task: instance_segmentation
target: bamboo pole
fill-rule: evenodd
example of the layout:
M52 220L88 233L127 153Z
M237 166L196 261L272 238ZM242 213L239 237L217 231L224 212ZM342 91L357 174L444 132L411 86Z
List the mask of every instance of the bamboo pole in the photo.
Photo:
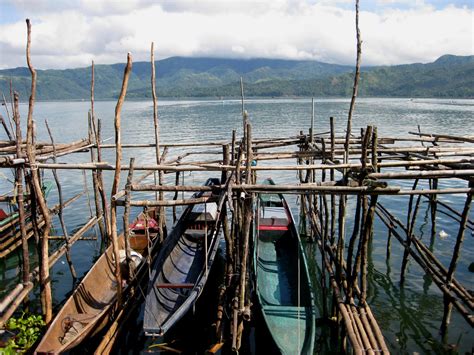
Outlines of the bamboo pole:
M165 164L155 165L136 165L134 170L146 170L181 171L205 171L213 170L217 171L226 170L232 170L236 168L235 165L210 164L190 164L178 165ZM328 164L314 164L302 166L289 165L261 166L252 166L251 169L255 171L290 170L305 170L309 169L318 170L336 170L349 168L354 169L362 168L360 163L337 164L326 163ZM450 159L448 160L439 159L435 160L421 160L403 161L383 162L378 164L378 168L393 167L406 167L441 164L468 163L474 163L474 159ZM38 163L38 168L59 169L84 169L115 170L115 165L100 161L96 163L61 163L57 164L45 163ZM369 177L376 178L380 176L381 178L394 179L404 174L406 178L414 178L421 172L395 172L396 175L385 175L388 173L380 173L380 175L370 174ZM429 178L437 178L436 173L445 177L451 177L450 169L439 172L433 171L422 172L420 173L426 173L424 177ZM456 174L456 176L469 176L471 169L466 172ZM128 165L121 165L120 170L128 170ZM22 159L18 164L25 163ZM254 153L254 159L259 160L255 155Z
M364 238L362 246L361 269L362 270L361 281L361 293L360 302L363 307L366 303L367 293L367 272L368 264L367 260L368 256L368 246L369 240L373 230L374 218L377 201L378 196L376 195L371 197L370 201L369 210L366 217L364 225Z
M173 206L172 210L173 216L173 224L175 223L177 219L176 206ZM177 187L179 186L180 172L176 172L175 179L175 186ZM178 190L176 190L174 196L173 195L173 200L177 200L178 196Z
M20 293L25 287L25 283L21 283L16 286L13 290L2 299L0 303L0 313L4 313L6 308L17 298Z
M24 286L22 290L10 305L10 306L2 315L0 319L0 328L4 328L5 324L19 306L21 303L27 296L30 291L33 287L33 283L29 282Z
M432 178L465 177L469 177L474 176L474 169L468 169L464 170L452 170L430 171L419 171L401 172L379 173L373 173L368 175L369 178L378 179L418 179L423 178L428 179Z
M127 88L132 66L132 58L130 53L127 54L127 63L124 72L122 87L115 110L115 133L116 155L116 166L111 193L111 197L117 193L118 187L120 180L120 165L122 156L121 143L121 135L120 131L121 123L121 110L126 94ZM117 282L117 300L118 304L121 304L122 298L122 286L120 268L119 248L117 238L117 216L116 205L112 200L110 213L111 215L110 221L111 227L111 241L112 241L115 259L115 275Z
M331 230L330 239L332 246L335 242L335 231L336 213L336 209L335 196L331 194ZM331 144L330 149L330 158L331 162L334 162L335 156L334 152L335 148L335 134L334 121L334 117L330 116L330 140ZM335 173L332 168L330 171L330 181L335 181Z
M162 200L164 201L157 200L149 201L151 200L130 201L130 206L139 206L141 207L146 206L150 207L171 206L175 206L188 205L197 204L214 201L215 199L208 196L206 197L192 198L188 199L168 200ZM125 202L119 200L113 203L117 206L124 206Z
M52 316L52 294L49 274L48 259L48 239L50 224L51 224L49 212L43 195L39 178L38 169L34 166L35 162L35 153L33 149L34 134L33 131L33 111L36 93L36 72L32 65L30 56L31 38L31 23L27 18L27 50L26 48L27 63L32 77L31 86L31 94L29 100L27 126L27 154L31 169L31 178L36 200L39 206L45 222L41 238L41 270L40 275L42 292L41 293L41 300L46 323L50 323Z
M241 99L241 112L243 120L243 135L245 138L246 133L245 131L247 122L246 119L245 115L244 96L243 78L241 77L240 78Z
M377 126L373 127L372 140L372 159L371 157L372 164L372 168L373 172L380 172L380 168L378 166L379 163L378 158L378 137Z
M436 204L441 206L443 207L455 215L455 216L460 217L462 216L462 213L460 213L447 204L442 201L437 199L436 202ZM471 231L474 227L474 221L470 219L467 219L467 222L470 226L467 227L471 229ZM425 197L429 199L430 195L422 195Z
M5 131L10 141L14 141L12 134L11 134L9 129L2 115L0 115L0 122L4 128Z
M313 143L314 141L314 117L315 119L314 110L315 110L314 103L314 96L311 100L311 108L312 106L311 113L311 118L310 135L310 143Z
M412 227L416 218L416 213L414 212L412 217L414 195L411 195L409 199L407 219L406 239L405 243L406 247L404 251L401 268L400 277L400 283L403 284L405 279L405 273L407 265L410 247L410 245L412 238ZM419 180L417 178L413 185L413 190L415 190ZM417 211L418 203L416 205L415 211ZM418 201L419 203L419 198Z
M442 280L436 273L431 272L430 265L432 264L427 264L411 249L409 249L410 254L415 261L420 265L425 272L431 275L432 279L441 291L450 299L452 303L467 322L472 326L474 326L474 321L469 311L451 294L452 290L446 285L444 277ZM388 226L391 224L385 219L384 214L377 210L376 212L378 216L383 223ZM404 240L398 233L395 229L392 230L393 234L398 240L404 246Z
M431 234L432 240L436 235L436 221L437 201L437 197L434 193L433 195L431 195L429 199L430 203L431 225ZM430 188L437 189L438 187L438 179L434 179L430 180Z
M407 132L410 134L422 136L427 137L434 137L436 141L441 138L457 141L462 142L474 143L474 136L470 136L466 137L450 135L442 134L429 134L418 132Z
M252 128L251 126L248 122L246 125L246 151L247 149L246 156L246 183L249 184L252 182L251 172L252 162L253 158L252 157L253 154L252 149Z
M446 282L449 288L450 287L455 272L461 249L464 239L464 234L471 205L472 199L472 193L468 193L466 199L465 204L462 215L458 233L455 246L454 247L453 254L446 277ZM452 306L450 298L445 295L444 298L444 303L445 309L442 322L441 329L441 333L443 336L446 334L448 325L450 321ZM474 188L474 183L471 182L470 185Z

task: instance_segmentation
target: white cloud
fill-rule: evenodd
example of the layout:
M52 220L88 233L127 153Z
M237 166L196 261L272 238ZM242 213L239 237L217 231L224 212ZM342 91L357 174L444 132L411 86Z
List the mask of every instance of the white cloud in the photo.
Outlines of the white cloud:
M202 1L192 0L161 1L139 0L78 0L67 2L58 7L56 0L16 0L17 7L25 16L31 16L33 25L32 38L33 62L37 68L64 68L90 65L92 58L97 63L124 62L128 51L132 52L135 60L149 60L150 42L155 41L155 54L157 58L176 56L265 57L295 59L314 59L333 63L350 64L355 63L355 39L353 2L346 0L329 1L277 0ZM391 6L375 11L362 8L360 23L363 41L363 64L393 64L431 61L444 54L473 55L473 36L472 9L452 6L436 9L421 0L411 8L397 8L393 6L406 0L375 0ZM26 24L22 22L0 25L0 68L25 66L24 51L26 40Z

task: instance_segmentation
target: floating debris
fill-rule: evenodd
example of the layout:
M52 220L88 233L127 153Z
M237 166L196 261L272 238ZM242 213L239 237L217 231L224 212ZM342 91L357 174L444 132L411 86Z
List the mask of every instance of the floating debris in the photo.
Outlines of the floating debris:
M444 240L445 239L450 235L443 230L442 229L439 233L439 237Z

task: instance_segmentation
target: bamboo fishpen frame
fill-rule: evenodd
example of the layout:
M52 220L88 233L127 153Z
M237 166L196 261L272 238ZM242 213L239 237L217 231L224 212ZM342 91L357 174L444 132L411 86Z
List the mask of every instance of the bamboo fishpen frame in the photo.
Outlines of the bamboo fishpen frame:
M19 243L23 248L22 281L0 303L0 327L4 324L33 288L33 283L39 278L42 291L43 309L48 323L52 315L49 270L62 254L69 254L70 246L98 223L103 243L115 243L117 236L117 206L125 206L124 224L128 226L130 206L160 206L162 211L174 206L206 202L207 198L178 198L178 192L213 191L226 193L226 203L222 207L224 237L226 241L225 283L219 290L219 300L216 310L216 350L226 341L236 350L240 349L243 332L251 316L249 252L253 201L258 193L278 193L299 195L305 235L319 247L321 276L320 284L323 294L323 318L336 320L331 338L341 340L339 347L346 349L348 341L356 353L388 352L382 333L367 301L368 286L367 275L370 248L374 235L373 229L376 218L388 227L387 256L390 256L392 235L400 242L404 252L401 268L401 282L405 281L408 258L414 260L432 279L444 295L444 317L440 329L446 335L453 305L470 326L474 325L472 292L454 277L466 229L474 230L474 221L469 219L474 183L474 136L455 136L411 131L406 137L379 137L376 126L368 126L357 134L352 133L352 100L347 132L335 132L333 117L329 118L329 129L318 134L312 117L309 133L300 132L294 136L259 139L252 137L252 126L244 106L242 81L242 114L244 136L239 140L234 130L229 141L169 144L159 141L159 122L154 94L153 124L155 131L155 143L122 144L120 113L132 64L129 55L120 97L115 112L115 144L103 144L101 137L101 122L94 114L94 65L92 65L91 99L88 138L73 143L36 142L33 130L33 113L36 77L29 58L30 26L28 21L28 61L32 74L32 93L29 104L27 141L22 141L19 121L18 96L14 95L13 115L17 132L11 133L2 118L3 126L11 140L0 142L0 168L15 168L19 212ZM50 212L41 194L38 169L51 169L56 172L66 169L91 170L96 214L74 235L68 236L65 228L63 245L50 256L49 251ZM432 252L414 233L421 198L428 199L431 212L431 235L436 236L436 213L444 213L460 224L450 265L443 265ZM141 292L135 292L134 298L126 298L98 349L111 349L126 320L142 296ZM180 185L179 173L198 171L221 174L221 186L202 186ZM259 171L293 171L298 173L298 182L284 185L260 185L256 183ZM380 195L406 195L408 203L407 222L401 221L380 202ZM155 153L154 163L143 165L133 162L121 165L122 149L153 149ZM40 267L30 271L28 248L28 238L33 235L41 240ZM90 162L76 163L47 163L48 159L90 151ZM436 197L443 194L460 194L465 196L464 208L460 212ZM34 227L28 227L23 199L23 186L32 205L36 202L40 209L34 209ZM108 201L102 173L107 170L114 170L114 184ZM102 149L115 149L115 163L110 163L103 160ZM133 200L133 192L150 192L151 200ZM412 182L413 189L400 188L393 179L404 179ZM346 206L349 194L356 199L356 207L349 211ZM124 188L120 182L120 171L130 172ZM60 211L75 200L77 196L59 204L55 211ZM418 188L418 180L430 180L430 189ZM346 229L350 212L354 221L352 230ZM190 147L206 149L183 153L180 149ZM459 187L443 187L445 181L455 181ZM357 28L358 64L360 53L360 35ZM142 182L157 173L155 181ZM356 76L353 101L358 93ZM198 159L204 155L215 156L215 159ZM130 261L130 249L127 243L126 257ZM164 227L164 220L160 219L160 228ZM24 176L30 177L24 186ZM115 247L115 261L119 260ZM115 277L120 281L118 269Z

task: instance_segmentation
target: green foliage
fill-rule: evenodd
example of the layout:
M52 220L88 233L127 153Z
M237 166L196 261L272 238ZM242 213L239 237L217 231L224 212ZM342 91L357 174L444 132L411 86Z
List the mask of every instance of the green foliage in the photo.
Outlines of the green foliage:
M353 67L310 61L301 61L266 59L247 59L193 58L172 57L156 62L157 90L158 97L240 97L240 76L244 79L246 96L280 97L285 96L351 96L353 81ZM359 87L359 97L445 97L470 98L474 97L474 56L460 56L444 55L433 63L372 67L363 67L361 71L361 79ZM90 96L91 69L84 68L61 70L38 70L37 99L42 100L87 100ZM116 98L121 87L124 63L111 65L96 65L95 80L95 99L111 99ZM136 62L133 66L127 94L127 98L142 99L151 97L150 81L151 65L145 62ZM24 68L0 70L0 92L9 93L9 83L11 78L15 90L20 93L20 99L24 101L28 99L31 84L28 70Z
M21 316L17 318L11 317L6 324L6 329L16 335L9 339L5 347L0 349L0 354L17 354L26 352L36 341L38 339L45 324L41 315L28 314L24 311Z

